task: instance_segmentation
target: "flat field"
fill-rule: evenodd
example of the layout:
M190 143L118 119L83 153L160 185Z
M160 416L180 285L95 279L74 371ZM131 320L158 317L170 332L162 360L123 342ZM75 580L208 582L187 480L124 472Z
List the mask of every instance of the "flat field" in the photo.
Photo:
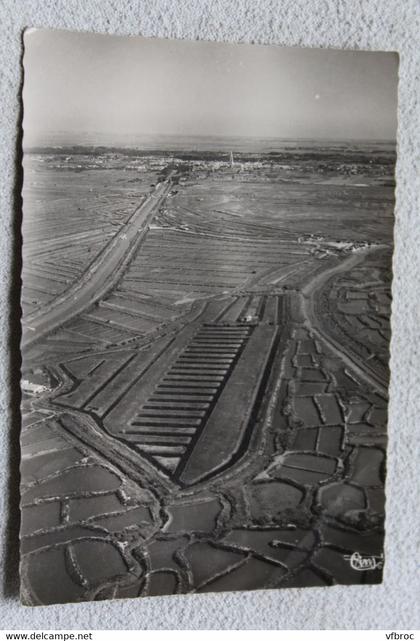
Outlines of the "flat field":
M380 581L382 568L391 267L392 258L395 150L384 145L289 145L279 150L200 150L44 149L25 155L23 300L22 567L24 602L33 604L143 595ZM376 559L374 569L356 572L347 559L356 551ZM43 575L53 567L54 581L46 582Z

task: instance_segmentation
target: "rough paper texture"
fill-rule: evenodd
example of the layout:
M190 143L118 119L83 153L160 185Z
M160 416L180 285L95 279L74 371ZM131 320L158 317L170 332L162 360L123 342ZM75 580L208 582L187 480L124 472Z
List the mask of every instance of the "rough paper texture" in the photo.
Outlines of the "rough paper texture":
M410 515L414 513L414 488L406 480L414 477L414 433L416 425L415 389L414 384L417 365L415 360L416 314L415 301L417 245L416 240L416 199L413 163L416 99L414 79L414 45L410 45L410 28L415 29L414 14L394 14L390 6L370 4L360 14L353 8L324 3L317 9L285 5L282 17L270 3L259 4L258 10L244 3L234 12L229 5L210 9L205 4L165 6L163 2L151 9L143 7L142 34L148 35L173 36L330 46L357 46L377 49L392 48L404 51L400 71L400 123L395 266L390 434L391 440L388 485L387 561L384 587L306 591L304 596L295 591L276 593L180 598L173 602L166 600L141 603L141 618L129 603L101 604L79 606L76 624L72 608L52 608L44 613L23 613L10 595L10 574L7 589L8 599L4 602L6 627L126 627L130 628L153 627L376 627L394 626L411 627L415 625L409 609L416 590L410 577L417 571L413 549L417 530L410 525ZM11 238L14 137L16 130L16 99L18 83L19 29L29 23L68 28L138 31L138 13L128 7L118 7L125 19L122 27L120 15L107 14L107 5L86 4L76 13L74 5L63 11L61 7L39 6L27 3L22 6L22 15L6 8L9 29L5 49L10 60L9 83L3 90L6 139L3 174L11 180L1 186L9 204L10 214L5 216L2 252L5 288L10 287ZM5 421L10 419L11 411L5 409L11 400L4 385ZM3 374L7 381L9 362L5 352ZM6 431L3 452L8 452L7 435ZM313 612L313 618L307 621L306 612ZM347 602L348 618L342 615ZM14 17L14 23L10 23L9 11ZM178 620L174 622L174 606ZM7 311L3 322L7 325Z

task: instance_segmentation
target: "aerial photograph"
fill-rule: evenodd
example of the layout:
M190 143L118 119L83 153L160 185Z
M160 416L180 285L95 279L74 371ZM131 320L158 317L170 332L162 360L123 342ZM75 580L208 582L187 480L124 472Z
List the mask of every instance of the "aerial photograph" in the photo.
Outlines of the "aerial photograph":
M23 148L21 443L21 601L31 605L193 593L380 583L384 565L384 519L395 174L398 57L392 53L289 48L110 36L29 29L25 34Z

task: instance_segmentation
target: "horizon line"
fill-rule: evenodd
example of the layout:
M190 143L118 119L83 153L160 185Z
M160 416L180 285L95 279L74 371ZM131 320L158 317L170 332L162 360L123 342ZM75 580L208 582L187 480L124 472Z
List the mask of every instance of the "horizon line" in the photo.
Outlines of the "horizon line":
M349 143L376 143L397 144L397 138L329 138L321 137L317 138L307 137L259 136L252 135L246 136L242 135L210 134L181 134L169 133L161 134L156 133L150 134L142 133L134 134L130 133L124 134L107 134L96 132L81 132L80 135L94 136L95 138L108 137L113 137L116 141L109 140L107 143L97 140L90 142L65 140L57 145L52 142L29 142L25 145L25 135L23 135L22 148L27 149L39 147L61 147L65 146L84 147L113 147L136 148L138 145L135 140L136 137L179 139L227 139L246 140L255 142L259 141L300 142L334 143L338 144ZM127 144L122 140L118 141L118 138L124 138L132 135L134 139L131 144ZM44 136L53 137L64 133L65 132L50 132Z

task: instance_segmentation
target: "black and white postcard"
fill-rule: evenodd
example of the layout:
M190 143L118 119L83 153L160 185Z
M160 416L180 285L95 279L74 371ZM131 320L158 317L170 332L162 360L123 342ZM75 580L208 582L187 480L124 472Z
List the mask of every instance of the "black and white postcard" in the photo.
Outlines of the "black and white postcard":
M398 56L393 53L327 50L125 37L30 29L24 39L22 354L21 511L21 599L28 605L174 594L380 583L384 564L384 499L395 181Z

